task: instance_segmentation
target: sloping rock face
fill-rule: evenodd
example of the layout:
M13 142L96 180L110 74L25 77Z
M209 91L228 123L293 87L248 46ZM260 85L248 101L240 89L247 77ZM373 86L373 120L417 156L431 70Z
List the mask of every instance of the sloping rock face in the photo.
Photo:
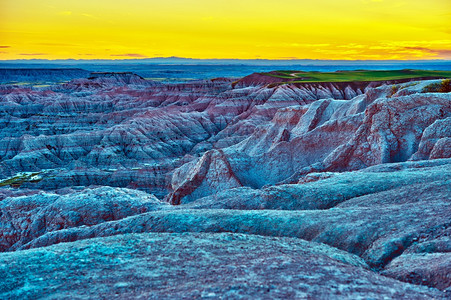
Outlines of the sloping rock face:
M310 172L352 171L379 164L405 161L410 160L442 158L450 157L449 137L450 135L451 93L440 94L420 93L421 83L416 93L409 84L403 84L398 92L401 96L390 94L391 87L385 86L370 89L364 94L349 100L321 99L308 104L278 108L274 113L273 118L255 129L250 136L238 143L222 150L235 175L243 185L254 188L281 183L294 183ZM171 185L176 192L166 197L171 203L191 201L192 187L185 197L181 197L180 184ZM222 191L203 192L203 197ZM403 92L402 86L409 86L409 93ZM226 181L219 176L216 181ZM177 182L181 181L178 175ZM177 194L177 199L172 197Z
M171 199L172 204L180 204L181 197L186 195L192 199L196 199L200 196L207 194L214 193L219 190L226 190L237 187L242 186L238 178L235 177L230 165L222 150L210 150L205 153L199 161L193 161L182 166L174 173L172 181L174 190L168 197ZM218 181L218 178L223 179Z
M441 299L442 295L436 290L404 283L375 274L367 270L364 263L357 257L324 245L306 242L298 239L261 237L252 235L234 234L198 234L131 234L58 245L46 248L10 253L0 256L0 268L5 274L0 284L0 295L4 298L33 298L48 294L55 298L87 299L101 295L106 298L136 298L159 299L174 298L183 299L224 297L231 299L247 298L260 299L291 299L313 298L317 299L344 298L350 299L369 298L424 299ZM89 285L83 283L86 277L90 278ZM11 291L11 286L20 287ZM66 281L68 275L72 280Z
M227 79L176 84L162 84L148 81L132 73L97 73L59 85L39 88L0 86L0 253L0 270L8 270L0 286L0 298L91 298L97 296L131 298L320 298L354 298L451 299L451 231L451 93L424 93L425 86L439 81L276 85L250 77L234 83Z
M288 86L269 88L262 86L252 86L232 89L229 80L218 80L183 84L163 85L148 81L130 73L98 73L89 78L77 79L62 85L46 88L5 88L0 91L0 125L3 129L0 138L0 177L12 178L21 172L41 172L42 181L32 183L23 181L22 187L52 189L73 186L106 185L120 187L138 188L152 193L161 198L172 191L170 177L175 169L205 154L208 150L228 148L241 142L257 132L263 126L267 126L288 106L304 107L322 97L342 98L342 94L328 88L317 89ZM351 93L361 93L360 87L354 91L351 85L346 88ZM54 170L45 175L43 170Z
M88 189L79 192L73 191L62 191L63 195L42 193L31 196L23 196L8 198L0 202L0 211L2 221L0 225L0 251L13 250L49 232L75 227L86 226L92 226L103 222L121 219L133 215L142 213L165 206L153 196L139 191L107 187Z

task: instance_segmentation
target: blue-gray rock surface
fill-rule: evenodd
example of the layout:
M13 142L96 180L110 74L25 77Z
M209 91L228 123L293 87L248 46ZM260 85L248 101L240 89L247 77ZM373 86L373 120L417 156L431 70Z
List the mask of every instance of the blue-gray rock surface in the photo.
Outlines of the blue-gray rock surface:
M0 283L0 298L11 299L62 299L115 298L212 298L413 299L451 299L451 93L425 93L425 87L438 80L425 80L402 83L362 83L274 85L246 79L234 83L228 79L171 84L153 82L131 73L95 73L62 84L40 87L2 85L0 89L0 269L3 279Z

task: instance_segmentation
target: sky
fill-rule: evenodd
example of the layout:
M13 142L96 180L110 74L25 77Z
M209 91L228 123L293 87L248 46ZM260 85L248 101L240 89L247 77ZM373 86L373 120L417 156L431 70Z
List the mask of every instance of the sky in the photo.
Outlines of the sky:
M265 0L65 0L0 0L0 59L118 59L173 56L195 58L276 59L344 59L348 60L433 59L451 59L451 0L443 0Z

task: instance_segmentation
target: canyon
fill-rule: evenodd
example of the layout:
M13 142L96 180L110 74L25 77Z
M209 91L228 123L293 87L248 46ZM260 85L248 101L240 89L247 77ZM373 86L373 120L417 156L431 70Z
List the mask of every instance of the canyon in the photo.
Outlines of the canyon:
M102 293L105 297L180 298L348 298L451 299L451 94L440 88L450 82L445 79L427 78L357 82L285 82L263 74L253 74L240 79L220 78L179 83L165 83L147 80L131 72L95 72L87 74L75 69L60 78L71 79L63 83L41 86L4 84L0 87L0 267L4 279L0 284L0 298L34 298L44 295L53 298L86 299Z

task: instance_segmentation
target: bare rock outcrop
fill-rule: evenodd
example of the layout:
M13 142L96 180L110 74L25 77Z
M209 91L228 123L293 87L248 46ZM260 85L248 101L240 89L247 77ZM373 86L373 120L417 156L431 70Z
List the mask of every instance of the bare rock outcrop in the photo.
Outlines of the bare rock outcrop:
M410 159L432 159L449 157L450 126L448 120L451 113L451 94L416 93L396 97L388 96L389 88L385 86L369 89L366 93L351 100L322 99L309 104L278 108L272 119L257 127L250 136L239 143L222 149L230 164L233 172L243 185L254 188L281 183L295 183L308 173L315 172L328 172L356 170L380 164L406 161ZM218 189L214 191L207 191L201 196L208 196L222 191ZM187 197L185 202L193 201L193 197Z
M0 255L0 270L5 271L0 286L0 297L5 298L33 298L45 295L54 298L93 298L100 294L104 297L151 298L247 298L361 298L432 299L444 299L444 294L437 290L405 283L376 274L366 269L365 264L357 257L325 245L288 238L274 238L230 233L210 234L195 233L189 234L132 234L74 242L43 248ZM83 284L86 277L90 279L89 284Z
M0 285L0 298L32 298L42 295L55 298L91 297L95 295L154 298L169 297L273 297L438 299L450 297L451 159L451 93L430 93L426 87L439 81L332 83L281 83L254 75L235 82L226 79L170 84L152 82L130 73L97 73L62 84L43 87L19 86L0 86L0 253L0 271L9 269Z
M64 195L41 193L29 196L21 196L3 199L0 203L0 251L14 250L46 233L74 227L91 226L105 222L121 219L125 217L142 213L155 209L159 209L166 206L153 196L143 192L130 190L106 187L86 189L79 192L73 191Z

